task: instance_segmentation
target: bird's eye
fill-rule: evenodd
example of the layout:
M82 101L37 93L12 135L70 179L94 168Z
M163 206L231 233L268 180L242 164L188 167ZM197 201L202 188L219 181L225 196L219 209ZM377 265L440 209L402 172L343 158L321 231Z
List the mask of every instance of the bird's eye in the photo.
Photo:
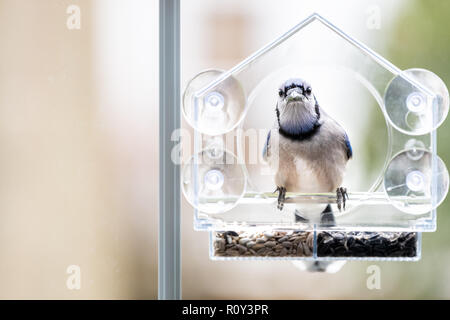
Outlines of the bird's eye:
M307 87L306 89L306 93L309 94L311 94L312 90L312 88L311 87Z
M280 89L279 91L279 95L280 97L284 96L284 91Z

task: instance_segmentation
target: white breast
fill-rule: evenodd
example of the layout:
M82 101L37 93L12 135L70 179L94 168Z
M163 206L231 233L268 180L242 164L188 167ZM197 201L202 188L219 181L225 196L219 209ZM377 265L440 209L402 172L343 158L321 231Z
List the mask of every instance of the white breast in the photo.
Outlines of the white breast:
M294 142L286 137L280 136L277 132L273 134L278 136L279 144L272 144L272 157L277 157L274 153L278 152L278 161L270 161L275 175L275 182L277 186L282 186L286 188L288 192L316 193L322 192L333 192L341 185L345 169L345 165L347 161L345 152L342 148L336 147L334 143L324 146L322 142L327 140L316 139L319 142Z
M310 166L307 161L299 157L293 159L296 169L298 175L297 182L292 191L306 193L323 192L327 192L330 186L325 186L321 184L321 180L317 173L315 169Z

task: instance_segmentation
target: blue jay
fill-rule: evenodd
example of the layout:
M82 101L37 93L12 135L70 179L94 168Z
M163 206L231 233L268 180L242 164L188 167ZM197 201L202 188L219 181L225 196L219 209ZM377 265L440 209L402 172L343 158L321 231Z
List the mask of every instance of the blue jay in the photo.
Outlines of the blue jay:
M269 131L263 151L263 157L269 164L275 175L276 192L278 190L278 209L282 210L284 205L286 192L316 193L321 192L336 192L336 199L339 212L342 207L345 211L345 203L348 198L346 189L341 186L347 161L352 157L352 148L345 130L319 106L310 84L300 78L286 80L279 88L276 110L276 120L273 128ZM331 226L335 224L334 218L330 205L301 205L295 211L295 222L304 222L312 220L311 214L317 219L320 213L320 223Z

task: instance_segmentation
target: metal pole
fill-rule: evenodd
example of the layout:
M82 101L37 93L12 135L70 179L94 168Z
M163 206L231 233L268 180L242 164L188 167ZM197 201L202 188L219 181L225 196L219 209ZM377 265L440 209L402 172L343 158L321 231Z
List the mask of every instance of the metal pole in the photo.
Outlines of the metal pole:
M179 165L174 163L170 153L174 144L171 140L171 133L180 127L180 0L160 0L159 4L160 48L159 52L160 68L160 123L160 165L159 230L158 295L159 299L181 299L181 278L180 267L181 263L180 244L180 182Z

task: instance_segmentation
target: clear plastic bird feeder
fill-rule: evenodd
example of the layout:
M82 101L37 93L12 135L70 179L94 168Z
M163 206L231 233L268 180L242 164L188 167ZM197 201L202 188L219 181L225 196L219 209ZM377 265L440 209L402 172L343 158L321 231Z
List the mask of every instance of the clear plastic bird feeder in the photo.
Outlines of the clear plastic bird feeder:
M317 14L313 14L285 33L256 52L228 71L208 70L199 74L188 83L183 98L183 114L194 130L194 152L189 163L185 164L182 171L182 191L195 210L195 229L211 231L211 257L217 259L257 258L310 260L359 259L416 260L420 258L420 233L436 230L436 209L448 192L449 176L445 165L436 153L436 130L443 122L448 114L449 96L446 86L439 77L427 70L413 69L403 71ZM284 211L276 210L277 196L272 174L261 156L267 133L274 121L277 88L285 79L299 76L311 83L320 105L346 128L352 142L356 140L353 159L348 163L346 185L349 195L346 210L338 212L335 193L288 193ZM310 222L296 222L293 213L297 204L330 204L335 216L336 224L332 227ZM374 174L368 175L369 170L357 150L366 136L373 136L382 143L376 151L382 160L371 164ZM375 129L367 129L362 120L371 117L379 126Z

